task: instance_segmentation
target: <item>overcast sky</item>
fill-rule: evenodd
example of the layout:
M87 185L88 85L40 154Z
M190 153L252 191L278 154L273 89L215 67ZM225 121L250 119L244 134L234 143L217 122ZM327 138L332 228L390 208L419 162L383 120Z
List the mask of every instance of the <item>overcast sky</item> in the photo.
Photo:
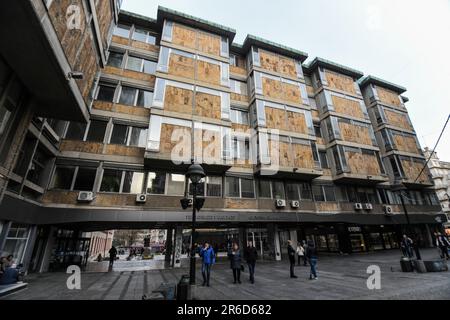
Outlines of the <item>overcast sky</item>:
M235 42L242 43L248 33L307 52L309 56L308 61L317 56L331 60L406 87L408 91L404 94L411 100L406 105L422 147L433 147L450 112L450 0L432 0L428 1L414 0L284 0L271 1L251 0L230 0L224 1L202 0L161 0L157 1L139 0L123 0L122 9L151 17L156 19L158 5L173 9L233 28L237 31ZM449 124L437 150L440 160L450 161L450 126Z

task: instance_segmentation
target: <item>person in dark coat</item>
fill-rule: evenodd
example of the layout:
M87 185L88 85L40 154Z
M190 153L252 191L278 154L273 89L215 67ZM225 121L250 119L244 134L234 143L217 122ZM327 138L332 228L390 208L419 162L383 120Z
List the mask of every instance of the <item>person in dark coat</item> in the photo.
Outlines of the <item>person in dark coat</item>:
M308 244L306 252L306 256L310 264L310 280L316 280L318 279L316 267L317 267L317 249L313 241L312 240L308 240Z
M113 264L116 258L117 254L117 250L113 245L109 251L109 265L112 266L113 266Z
M441 258L444 259L449 260L448 247L450 246L450 242L446 236L438 232L436 235L436 245L441 251Z
M213 248L207 243L205 243L203 247L200 251L199 254L202 259L202 270L203 282L203 286L210 286L210 275L211 267L215 262L215 256Z
M244 259L246 260L249 270L250 283L254 284L254 278L255 268L257 257L257 251L252 242L250 240L244 252Z
M410 258L414 257L413 256L413 243L412 239L407 236L408 235L403 235L403 237L401 243L401 248L404 256Z
M296 250L293 248L291 240L288 240L288 247L287 249L289 258L290 266L290 277L293 278L297 278L297 277L294 273L295 262L295 258Z
M240 277L242 265L241 253L239 247L238 243L234 243L231 250L229 251L228 256L230 260L231 268L233 271L234 284L238 283L241 284Z

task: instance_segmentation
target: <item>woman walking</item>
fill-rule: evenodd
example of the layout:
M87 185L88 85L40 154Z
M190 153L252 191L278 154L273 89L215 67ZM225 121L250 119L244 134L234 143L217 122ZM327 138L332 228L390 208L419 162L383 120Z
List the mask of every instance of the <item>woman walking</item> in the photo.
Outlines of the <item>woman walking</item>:
M234 243L232 247L232 248L228 254L228 256L230 260L231 268L233 271L234 284L238 283L241 284L240 276L242 265L241 253L239 247L238 243Z
M299 242L298 242L296 251L298 258L298 266L302 265L301 264L301 259L305 259L304 252L305 254L304 249L301 243Z
M308 246L306 252L306 257L308 258L310 265L310 280L316 280L318 279L316 267L317 267L317 250L312 240L308 240Z

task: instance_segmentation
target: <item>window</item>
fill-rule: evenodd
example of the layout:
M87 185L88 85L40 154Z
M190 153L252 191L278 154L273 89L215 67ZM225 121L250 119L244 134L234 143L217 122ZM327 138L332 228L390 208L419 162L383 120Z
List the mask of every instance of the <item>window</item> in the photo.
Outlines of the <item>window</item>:
M127 139L128 127L125 125L114 124L111 136L110 143L111 144L127 145Z
M334 186L323 186L324 192L325 197L326 201L335 202L336 200L336 198Z
M119 103L121 104L134 106L135 105L135 101L137 90L134 88L122 86L121 94L119 99Z
M330 168L328 162L327 158L327 154L326 151L319 151L319 154L321 166L322 169L326 169Z
M136 27L133 33L132 39L138 41L148 43L154 45L155 45L156 41L156 40L155 36L148 34L150 33L146 30Z
M287 183L286 186L286 191L287 199L290 200L300 200L300 198L298 190L298 185L294 183Z
M151 61L147 60L144 59L143 72L145 73L154 75L156 72L157 63L155 61Z
M272 194L271 189L271 182L267 180L259 180L258 185L258 197L263 198L271 198Z
M225 190L226 197L240 198L239 178L235 177L226 177Z
M248 160L249 160L250 156L250 152L249 148L250 148L249 144L249 140L244 137L234 137L232 141L233 153L233 159Z
M235 109L231 109L230 112L230 118L231 122L239 124L248 125L249 123L249 119L248 112L246 111Z
M206 196L209 197L221 197L222 195L222 177L209 177L209 175L206 179Z
M150 172L148 173L147 186L147 191L145 191L149 194L164 194L165 192L166 177L166 173L158 172Z
M61 167L57 166L55 170L53 178L52 186L51 188L53 189L70 190L71 188L73 177L75 171L75 167Z
M244 198L254 198L255 196L254 187L254 183L253 179L247 179L241 178L241 197Z
M152 104L153 98L153 92L139 89L138 92L138 96L136 105L141 107L150 108Z
M284 186L283 182L279 181L273 181L272 185L273 199L285 199Z
M322 186L320 186L314 185L313 187L312 185L312 190L315 202L321 202L325 201L325 197Z
M112 102L113 102L115 93L115 86L103 83L100 83L98 89L97 97L96 99L101 101Z
M242 81L239 81L231 79L230 81L230 85L231 91L237 94L244 95L248 95L247 88L247 83Z
M253 179L240 178L236 177L226 177L225 190L226 197L239 198L255 198L254 183Z
M100 189L101 192L120 192L120 188L122 176L122 171L117 170L105 169L103 175L102 181Z
M129 146L141 147L142 148L146 147L147 139L147 134L148 130L147 128L131 127L130 126L130 131Z
M2 137L9 125L12 120L12 112L14 111L15 107L10 103L8 99L7 98L1 106L0 104L0 138Z
M322 138L321 128L320 125L314 125L314 129L315 135L317 138Z
M300 189L300 195L302 200L308 200L312 201L312 194L311 185L308 183L303 183L299 185Z
M77 140L82 141L84 138L85 133L87 124L83 123L75 122L70 122L65 137L65 139L72 140Z
M107 123L106 121L92 120L90 123L89 129L87 134L86 141L97 142L103 142L106 130Z
M79 168L76 177L75 181L74 190L81 191L92 191L93 189L95 179L96 175L96 169L94 168Z
M155 74L157 65L156 61L152 61L145 59L132 56L129 56L127 61L126 68L126 69L139 72L143 72L149 74Z
M232 54L230 54L229 62L231 66L233 66L237 67L238 65L237 66L237 61L238 59L236 55Z
M129 38L130 34L130 31L131 27L126 25L122 25L120 24L116 26L114 30L114 35L126 38Z
M185 177L184 175L176 174L168 174L167 195L183 195L184 193L184 189Z
M140 172L125 171L122 189L122 193L140 194L142 191L144 177L144 173Z
M118 68L122 68L122 65L124 54L122 53L111 51L109 54L107 65L110 66Z

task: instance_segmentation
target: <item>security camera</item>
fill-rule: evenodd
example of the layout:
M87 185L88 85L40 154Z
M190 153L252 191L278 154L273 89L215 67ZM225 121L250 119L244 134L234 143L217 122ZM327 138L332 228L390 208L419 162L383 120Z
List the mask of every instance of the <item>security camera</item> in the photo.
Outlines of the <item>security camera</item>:
M84 77L84 73L82 72L73 71L68 73L68 79L82 80Z

